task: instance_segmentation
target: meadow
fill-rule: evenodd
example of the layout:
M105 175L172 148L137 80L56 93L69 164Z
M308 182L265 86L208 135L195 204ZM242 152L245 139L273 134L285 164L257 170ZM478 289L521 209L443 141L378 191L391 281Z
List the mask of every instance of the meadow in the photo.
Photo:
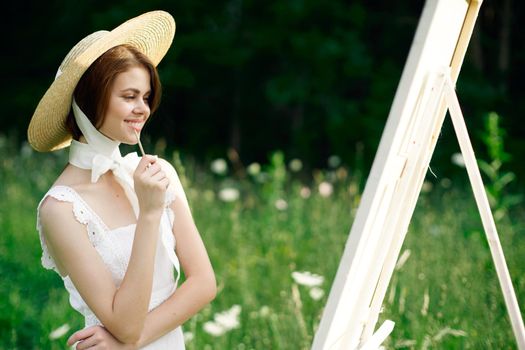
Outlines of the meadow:
M309 349L325 303L359 202L367 171L343 164L333 156L324 169L308 169L298 160L291 161L279 152L274 153L266 164L251 164L241 169L222 159L203 165L175 153L167 153L162 143L147 146L150 152L163 156L174 164L185 187L195 220L206 245L216 273L219 289L216 299L208 306L184 325L187 349ZM515 342L492 260L471 192L463 178L454 179L430 177L424 186L384 303L380 321L390 319L396 323L395 329L384 345L386 349L516 349ZM36 154L25 144L19 149L12 140L0 135L0 277L0 349L65 349L67 336L83 326L83 319L69 307L67 294L58 275L40 265L41 248L35 226L36 205L66 163L66 153ZM521 308L525 306L525 240L525 206L515 205L498 218L498 230Z

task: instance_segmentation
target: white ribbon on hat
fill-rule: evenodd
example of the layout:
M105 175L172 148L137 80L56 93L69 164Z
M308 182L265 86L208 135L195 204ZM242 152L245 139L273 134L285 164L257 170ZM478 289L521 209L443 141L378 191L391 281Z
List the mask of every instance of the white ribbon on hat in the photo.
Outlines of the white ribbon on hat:
M108 171L112 171L116 179L123 189L132 206L135 215L138 219L139 211L138 199L134 190L134 182L131 174L134 172L140 160L136 152L130 153L123 158L119 148L120 142L112 140L107 137L98 131L79 107L73 98L72 107L76 122L87 142L88 143L84 143L73 140L70 147L69 158L69 163L82 169L91 170L91 182L96 183L101 176ZM173 235L167 212L165 210L161 218L160 227L161 241L168 257L174 266L177 272L176 285L180 276L180 263L174 251L174 247L169 246L170 239L169 235Z

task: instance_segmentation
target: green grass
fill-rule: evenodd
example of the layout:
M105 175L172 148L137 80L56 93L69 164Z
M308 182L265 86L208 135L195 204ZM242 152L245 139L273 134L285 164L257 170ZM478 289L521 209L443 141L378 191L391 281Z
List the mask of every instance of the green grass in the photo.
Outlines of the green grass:
M311 190L311 197L303 198L299 193L303 184L300 176L286 169L282 158L277 155L265 170L266 180L256 180L250 175L242 179L212 174L186 161L184 169L177 167L186 187L195 220L205 242L216 273L219 289L217 299L184 325L184 331L193 333L193 339L187 342L187 349L309 349L336 271L359 200L359 186L350 170L342 168L338 171L318 171L307 185ZM451 188L444 189L435 184L433 190L421 196L402 250L410 250L409 260L393 275L380 320L391 319L397 324L385 344L386 348L425 349L515 349L516 345L479 217L470 192L453 183ZM83 319L69 307L67 294L58 275L40 267L41 251L35 225L35 206L65 164L66 154L34 154L26 147L15 149L12 142L0 137L1 164L0 173L0 273L0 349L65 349L67 335L55 340L48 339L51 331L66 323L71 326L71 332L83 326ZM525 255L523 207L515 207L510 218L499 222L499 232L520 305L525 305L525 266L522 261ZM234 305L241 305L240 326L216 338L203 330L203 324ZM319 300L311 299L307 287L296 285L291 276L292 271L308 271L324 276L324 296ZM239 188L240 198L233 202L222 202L216 195L223 186ZM334 183L334 193L324 198L316 191L321 180ZM287 208L279 211L274 204L278 198L287 202ZM179 162L176 156L167 156L175 163Z

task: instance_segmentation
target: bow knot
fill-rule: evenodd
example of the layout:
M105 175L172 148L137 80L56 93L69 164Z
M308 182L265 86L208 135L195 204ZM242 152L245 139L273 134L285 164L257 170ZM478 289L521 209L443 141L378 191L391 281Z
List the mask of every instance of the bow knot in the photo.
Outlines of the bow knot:
M118 177L126 179L129 185L132 185L131 175L138 164L140 160L136 152L127 154L124 158L118 155L110 157L100 154L95 155L92 160L92 168L91 180L93 183L97 182L100 176L111 170Z
M106 156L100 154L96 154L92 160L92 167L91 182L96 183L100 177L103 174L110 170L115 171L121 164L121 162Z

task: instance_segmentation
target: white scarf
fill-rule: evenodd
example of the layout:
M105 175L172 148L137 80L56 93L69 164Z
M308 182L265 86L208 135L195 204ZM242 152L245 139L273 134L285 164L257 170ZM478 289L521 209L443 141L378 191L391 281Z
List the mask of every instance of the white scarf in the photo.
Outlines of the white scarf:
M140 160L136 152L130 153L122 158L119 148L120 142L112 140L107 137L98 131L79 107L73 98L72 108L76 122L87 142L83 143L73 140L70 147L69 158L69 163L81 169L91 170L91 182L96 183L101 175L111 170L115 176L116 179L123 189L132 206L135 215L138 219L139 209L138 200L134 188L132 174L135 170ZM160 237L163 245L170 260L173 264L177 272L177 276L175 284L177 284L180 274L180 265L173 248L169 246L169 235L173 235L167 214L165 211L161 217L160 228Z

